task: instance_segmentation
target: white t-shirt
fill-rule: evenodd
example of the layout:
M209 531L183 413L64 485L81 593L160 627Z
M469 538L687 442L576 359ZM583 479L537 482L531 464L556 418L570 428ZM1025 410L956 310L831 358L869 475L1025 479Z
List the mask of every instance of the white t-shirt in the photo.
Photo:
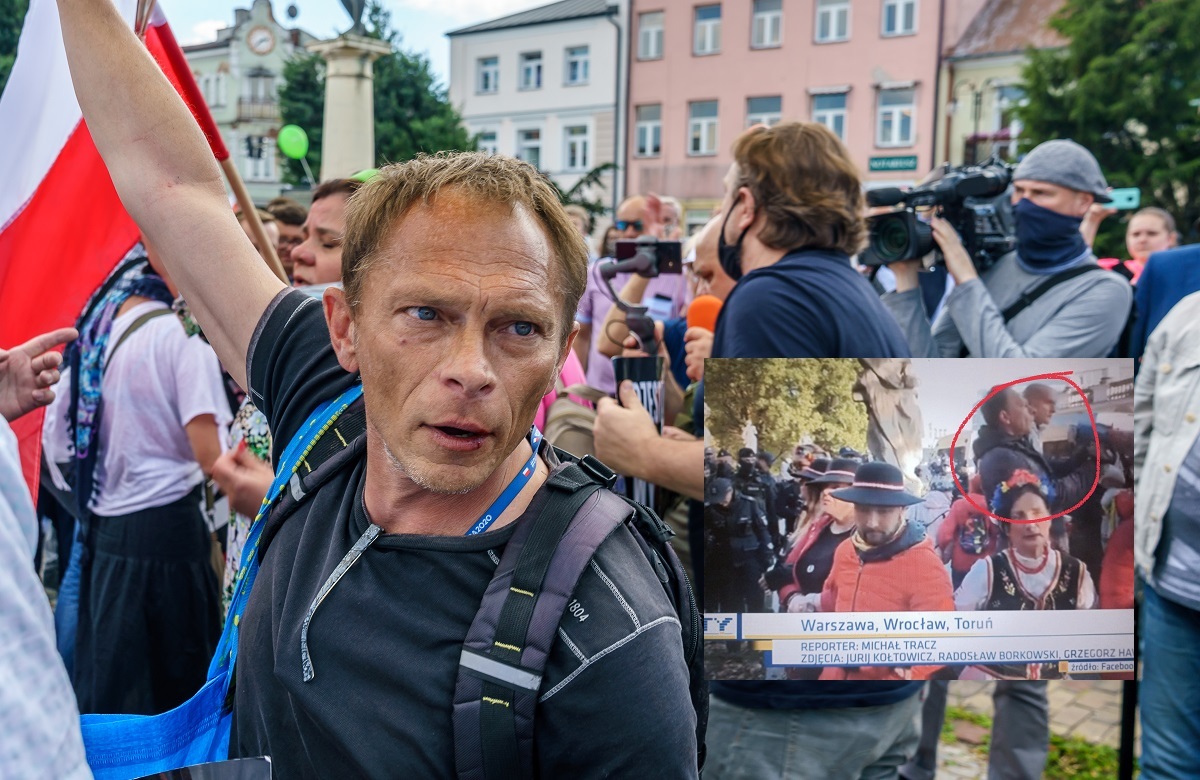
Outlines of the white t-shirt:
M177 501L205 479L185 432L185 425L200 415L213 414L221 432L229 424L231 416L216 355L210 346L198 337L188 337L176 316L170 315L151 319L129 336L107 367L102 384L103 409L99 433L100 445L94 477L97 491L89 505L92 512L102 516L124 515ZM166 307L158 301L137 304L114 320L108 343L110 354L122 335L142 314ZM72 377L66 375L56 390L57 396L50 414L66 415Z

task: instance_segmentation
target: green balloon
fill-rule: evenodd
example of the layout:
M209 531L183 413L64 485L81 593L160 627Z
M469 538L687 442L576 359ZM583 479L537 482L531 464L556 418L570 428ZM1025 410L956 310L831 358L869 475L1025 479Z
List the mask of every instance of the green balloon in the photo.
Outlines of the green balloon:
M280 128L277 138L278 145L283 154L289 158L299 160L306 156L309 146L309 141L306 133L300 126L289 124Z

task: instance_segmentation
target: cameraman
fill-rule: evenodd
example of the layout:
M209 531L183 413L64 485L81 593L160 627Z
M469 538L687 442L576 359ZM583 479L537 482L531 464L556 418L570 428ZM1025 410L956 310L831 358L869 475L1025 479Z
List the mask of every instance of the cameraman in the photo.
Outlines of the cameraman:
M1079 228L1092 202L1108 202L1107 183L1092 153L1070 140L1052 140L1035 147L1015 169L1012 197L1017 247L980 275L955 229L942 217L932 217L933 234L956 286L946 298L942 311L932 326L923 308L918 282L921 261L896 262L890 266L896 277L896 292L885 295L882 300L901 325L914 355L924 357L1105 357L1116 345L1130 310L1132 295L1126 280L1099 267ZM1007 319L1003 312L1024 297L1031 302Z

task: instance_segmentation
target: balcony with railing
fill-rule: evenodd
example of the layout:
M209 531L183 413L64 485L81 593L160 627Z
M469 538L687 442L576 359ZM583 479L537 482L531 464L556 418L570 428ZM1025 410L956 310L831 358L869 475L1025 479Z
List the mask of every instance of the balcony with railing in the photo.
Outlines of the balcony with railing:
M238 121L278 121L280 117L280 109L278 101L243 97L238 99Z

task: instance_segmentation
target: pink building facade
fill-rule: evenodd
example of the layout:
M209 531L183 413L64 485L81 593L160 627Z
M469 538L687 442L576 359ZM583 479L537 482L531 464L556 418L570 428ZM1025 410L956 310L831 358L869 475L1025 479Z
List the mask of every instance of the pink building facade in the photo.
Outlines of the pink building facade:
M653 192L677 197L683 202L688 229L696 229L722 196L722 178L730 166L732 142L749 124L796 120L824 122L844 139L868 186L905 186L921 179L935 164L935 136L939 109L948 99L939 80L942 62L938 50L946 51L982 4L980 0L630 0L630 75L627 135L627 194Z

